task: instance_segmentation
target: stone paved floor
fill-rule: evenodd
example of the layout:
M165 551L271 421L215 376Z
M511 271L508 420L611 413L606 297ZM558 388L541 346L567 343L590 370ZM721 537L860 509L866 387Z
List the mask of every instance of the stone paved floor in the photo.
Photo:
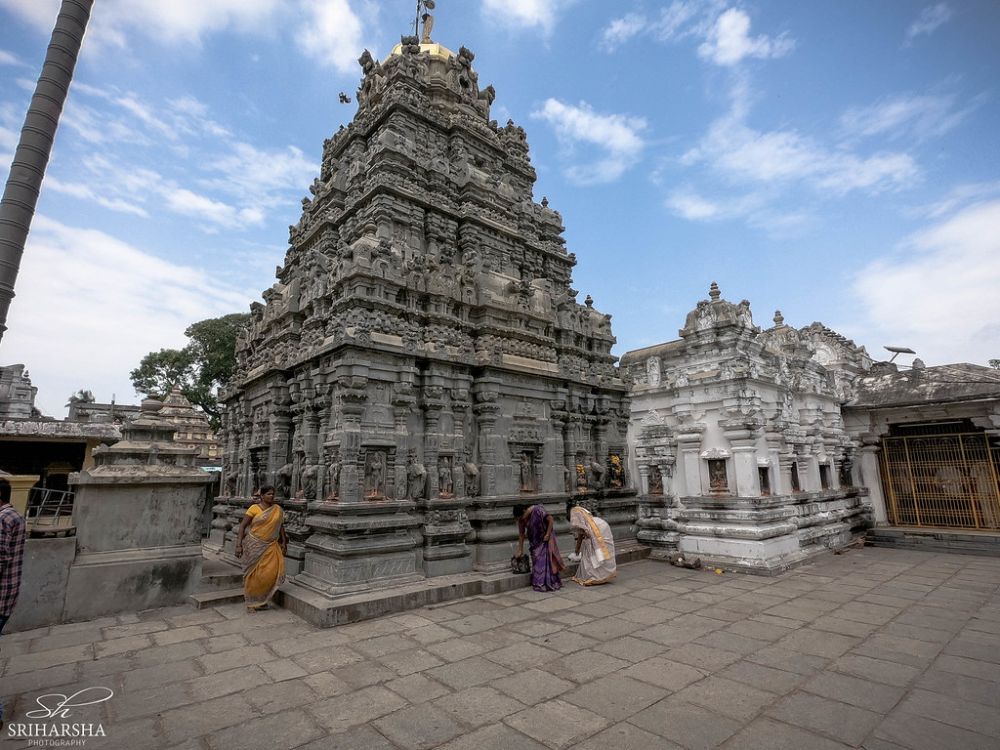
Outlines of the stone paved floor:
M586 590L572 584L556 595L526 591L453 603L329 630L316 629L281 610L247 616L239 605L200 611L182 607L15 634L1 638L0 689L17 722L41 694L103 685L116 691L111 701L79 711L73 720L101 720L108 737L88 741L87 748L291 749L444 750L636 749L819 750L860 746L872 750L997 750L1000 742L1000 560L869 548L828 557L775 579L683 570L648 561L623 566L616 584ZM25 746L4 736L0 749Z

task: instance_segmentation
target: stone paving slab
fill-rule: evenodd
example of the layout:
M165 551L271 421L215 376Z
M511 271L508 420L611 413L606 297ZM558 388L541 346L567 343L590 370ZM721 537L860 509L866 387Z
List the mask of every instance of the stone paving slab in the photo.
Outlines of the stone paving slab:
M40 698L101 686L115 691L110 701L78 709L80 719L101 724L107 737L88 739L85 748L160 750L321 750L559 750L563 749L780 750L939 750L1000 748L1000 559L868 547L821 559L775 578L683 570L649 560L622 565L615 584L587 589L568 583L561 592L545 594L526 590L476 597L331 629L317 629L282 609L248 615L239 603L202 610L178 607L33 630L0 638L0 688L8 722L22 722ZM12 740L3 732L0 750L27 748L28 740Z

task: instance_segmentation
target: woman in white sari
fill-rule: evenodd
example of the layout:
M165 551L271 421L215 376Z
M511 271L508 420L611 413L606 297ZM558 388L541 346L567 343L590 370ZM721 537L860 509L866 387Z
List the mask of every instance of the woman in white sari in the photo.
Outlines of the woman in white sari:
M573 580L584 586L603 584L612 581L617 575L614 543L610 527L603 519L595 517L583 507L575 506L570 510L570 523L576 538L575 558L579 559L578 568Z

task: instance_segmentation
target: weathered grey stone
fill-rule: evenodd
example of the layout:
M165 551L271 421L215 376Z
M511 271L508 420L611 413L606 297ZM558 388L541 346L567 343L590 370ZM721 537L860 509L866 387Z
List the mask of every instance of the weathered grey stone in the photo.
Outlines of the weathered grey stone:
M841 743L794 726L775 721L765 717L761 717L747 726L732 737L724 746L728 750L789 750L843 750L846 746ZM876 750L877 746L866 743L865 747ZM891 750L888 747L877 750Z
M802 692L794 692L781 699L767 711L768 715L786 722L827 735L851 746L858 746L879 723L881 718L878 714L843 703Z
M606 719L573 705L557 699L530 708L507 718L506 723L523 733L556 750L572 747L583 740L608 726L610 722Z
M560 696L560 700L576 705L615 722L624 720L668 695L669 691L619 674L610 674Z
M503 724L493 724L456 739L442 746L440 750L543 750L547 747Z
M715 712L701 707L667 698L645 709L631 718L630 722L649 732L657 734L689 750L711 750L723 742L740 728L740 724L733 720L719 715Z

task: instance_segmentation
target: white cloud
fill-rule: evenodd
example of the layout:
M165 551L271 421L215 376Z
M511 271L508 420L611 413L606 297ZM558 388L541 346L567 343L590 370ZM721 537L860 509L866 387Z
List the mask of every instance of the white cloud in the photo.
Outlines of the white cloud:
M121 198L114 198L99 194L89 185L81 183L65 182L52 175L47 175L43 184L43 188L84 200L92 202L114 211L130 214L145 218L149 216L148 212L141 207Z
M612 20L602 32L601 47L608 51L612 51L633 38L640 36L649 36L661 42L676 41L693 37L704 39L708 36L714 25L716 19L726 6L726 0L674 0L667 6L660 9L659 16L633 12Z
M22 263L3 345L5 361L26 363L39 390L39 406L48 413L61 412L67 395L82 386L108 397L114 392L121 402L134 397L128 374L148 351L184 345L183 331L192 322L246 309L252 296L200 270L167 262L101 231L68 226L38 214L34 220Z
M673 191L666 201L666 206L674 213L683 218L694 221L710 220L721 217L724 213L722 206L699 195L688 188Z
M483 0L483 11L492 19L504 25L522 28L541 28L545 34L551 33L557 21L559 14L577 0Z
M923 35L929 35L952 18L953 10L945 3L939 3L932 6L926 6L908 28L906 34L906 44L911 44L916 37Z
M101 3L93 12L88 33L99 46L126 47L129 32L138 31L165 43L200 43L204 35L230 28L240 31L258 31L266 27L267 22L281 3L277 0L172 0L166 3L159 0L118 0L114 2ZM45 33L52 32L60 4L59 0L0 0L0 6L7 9Z
M671 192L664 203L667 209L675 215L688 221L705 223L732 220L743 220L750 226L764 232L772 238L786 238L801 235L804 229L814 223L814 217L805 212L773 209L768 205L771 197L766 191L761 191L735 195L724 192L717 197L707 198L689 185L684 185Z
M332 65L339 71L345 73L355 71L357 60L364 48L362 21L348 0L301 0L306 17L299 27L297 34L297 41L301 49L309 56L324 65Z
M0 49L0 65L4 65L18 67L24 67L27 65L15 55L7 50Z
M220 176L201 180L202 184L238 196L243 196L256 203L270 205L277 201L282 202L287 198L285 191L301 191L319 175L319 164L306 158L302 151L294 146L283 149L261 150L247 143L238 142L232 144L229 154L217 157L207 164L207 168Z
M1000 191L1000 180L997 181L961 184L954 187L941 199L929 205L921 207L911 213L931 219L938 219L968 204L996 196Z
M609 51L616 49L622 44L646 30L648 22L645 16L635 13L630 13L625 16L611 21L609 25L603 30L601 47Z
M318 174L318 165L307 159L299 148L260 149L235 139L227 127L213 120L208 106L190 95L153 104L136 94L84 84L76 88L78 96L71 99L63 122L91 146L79 164L90 178L58 179L68 167L55 165L53 190L114 210L146 217L155 209L202 220L201 229L214 232L221 228L237 230L265 223L270 208L294 203L294 196ZM156 159L162 149L148 147L167 143L172 150L168 160ZM0 132L0 154L3 138Z
M1000 199L972 205L943 221L918 232L906 240L893 256L876 260L860 271L854 282L854 291L860 300L868 327L883 336L885 342L899 342L915 349L929 364L962 361L981 362L1000 355L1000 298L996 291L1000 286Z
M595 112L586 101L574 106L549 97L542 108L532 113L532 117L546 121L555 129L557 136L563 144L570 148L578 144L587 144L598 147L604 154L602 158L593 159L585 165L572 166L566 170L567 177L576 184L587 185L613 182L638 161L645 144L639 133L649 127L645 119L619 114L603 114Z
M753 38L749 37L750 19L746 12L731 7L721 14L708 34L706 41L698 47L698 56L722 66L733 66L748 57L761 59L782 57L794 49L795 42L785 34L773 39L763 34Z
M864 157L844 148L828 148L809 137L792 130L761 132L747 126L739 117L727 116L716 121L699 144L684 155L681 162L687 166L705 162L722 176L733 181L755 183L803 183L816 189L841 195L860 189L876 192L912 186L920 177L920 169L907 153L883 152Z
M952 95L921 95L903 94L885 98L869 106L849 109L841 117L841 125L849 135L866 137L882 135L892 138L911 136L921 140L943 135L960 124L977 104L956 111L956 97Z
M341 72L351 72L364 46L362 20L352 6L352 0L189 0L118 0L103 3L93 13L88 31L88 46L100 51L128 49L134 46L134 37L139 35L168 46L185 45L199 46L206 36L223 31L259 35L272 33L277 28L297 26L296 41L301 51L323 65L331 65ZM0 5L44 33L51 33L58 11L59 0L0 0Z

